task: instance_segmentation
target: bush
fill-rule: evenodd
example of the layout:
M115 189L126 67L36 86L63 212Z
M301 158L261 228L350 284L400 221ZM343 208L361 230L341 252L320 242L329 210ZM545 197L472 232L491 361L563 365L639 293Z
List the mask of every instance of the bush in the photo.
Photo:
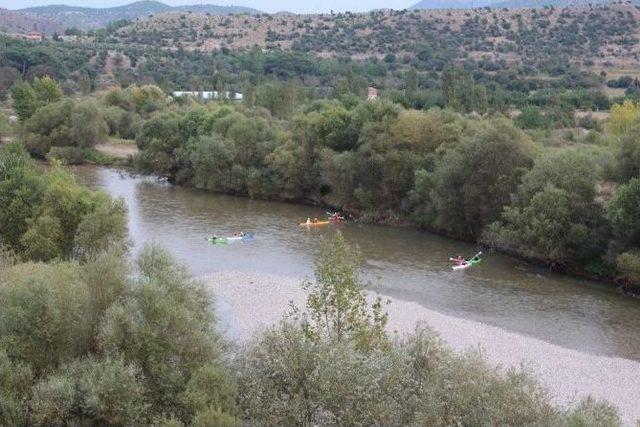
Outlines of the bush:
M484 235L485 242L527 257L551 263L576 266L585 261L602 253L605 241L606 224L602 207L595 202L595 188L597 172L591 160L586 154L573 150L553 150L537 159L533 168L523 176L522 183L514 196L514 205L505 208L501 221L492 225Z
M8 350L12 356L32 367L37 374L87 353L92 344L92 319L94 315L88 302L89 289L82 279L80 269L77 265L61 263L48 265L27 263L14 266L3 272L2 282L0 286L0 347Z
M64 375L53 375L38 383L33 390L33 395L30 402L31 422L35 425L41 426L66 425L71 420L74 407L74 400L75 396L74 381L70 378Z
M449 353L428 330L419 330L405 340L396 343L386 351L359 351L349 342L330 342L326 340L310 340L298 325L285 323L255 339L239 362L240 402L247 416L259 424L274 425L312 424L361 425L544 425L557 424L559 416L535 381L523 371L513 371L505 375L488 366L485 360L475 353L459 356Z
M614 238L617 239L617 244L626 247L633 245L640 246L640 179L634 178L627 183L621 186L617 189L608 208L609 218L612 225Z
M218 361L224 349L221 339L212 328L215 320L211 308L210 298L200 282L191 280L183 268L175 265L167 253L156 247L148 247L140 254L137 260L140 276L133 288L129 297L110 306L107 310L98 335L99 346L106 354L121 355L127 363L134 364L142 368L147 395L150 401L152 414L172 414L186 420L190 409L182 398L190 378L201 367Z
M509 204L511 193L517 188L521 175L532 165L532 143L522 132L505 121L499 120L481 132L446 151L444 156L436 162L433 178L433 189L431 197L435 214L434 226L456 236L466 238L477 238L486 225L498 219L504 207Z
M37 110L25 123L25 134L23 138L26 146L32 154L43 157L48 154L52 147L74 147L80 149L90 147L105 139L109 128L101 116L96 103L90 100L86 101L76 102L70 99L65 99L61 101L49 104Z
M192 426L197 427L240 427L244 424L239 419L216 408L208 408L198 413L197 413L192 422Z
M47 154L46 157L49 161L54 160L60 161L62 164L71 165L77 165L81 164L85 162L83 151L81 148L77 147L65 146L67 147L52 147Z
M146 419L148 406L145 398L146 391L143 384L141 371L138 367L126 363L120 358L113 358L107 357L103 359L87 359L76 362L65 369L76 383L76 402L75 407L80 409L81 416L94 422L109 425L138 425Z
M78 185L71 174L56 166L44 173L38 170L33 162L18 144L10 144L0 148L0 226L3 242L8 248L29 259L46 261L55 258L70 258L75 250L76 254L84 256L104 250L111 246L121 245L126 235L126 213L121 202L114 202L106 195L98 192L94 193Z
M635 286L640 286L640 251L636 250L637 251L625 252L616 256L616 266L621 276Z
M27 425L26 421L28 416L28 410L27 403L33 379L33 374L28 365L18 362L12 362L5 351L0 350L0 425Z

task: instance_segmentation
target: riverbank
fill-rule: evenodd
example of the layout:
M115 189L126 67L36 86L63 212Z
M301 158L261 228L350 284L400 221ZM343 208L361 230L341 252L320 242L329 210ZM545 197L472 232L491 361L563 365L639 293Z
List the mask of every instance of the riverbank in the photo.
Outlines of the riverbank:
M472 348L480 348L490 362L505 368L526 366L548 390L556 404L563 406L571 405L587 395L600 399L607 399L618 407L625 424L632 425L640 416L640 363L626 359L593 355L553 345L537 339L513 333L482 323L453 317L430 310L415 303L390 298L390 303L386 308L389 314L389 330L401 336L412 331L418 322L423 322L439 334L442 339L457 352ZM306 295L300 286L301 279L269 275L232 272L211 274L203 278L218 299L219 311L228 334L232 338L242 340L249 338L253 333L278 322L287 311L290 300L302 307Z

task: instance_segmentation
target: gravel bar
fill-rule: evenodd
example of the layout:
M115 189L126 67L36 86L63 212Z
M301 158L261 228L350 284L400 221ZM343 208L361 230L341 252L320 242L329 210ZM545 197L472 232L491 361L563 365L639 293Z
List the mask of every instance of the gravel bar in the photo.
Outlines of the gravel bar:
M617 406L626 425L633 425L640 416L640 363L627 359L594 355L553 345L538 339L514 333L479 322L454 317L430 310L416 303L390 298L391 303L385 307L389 315L389 329L401 335L412 332L418 322L424 322L439 335L454 350L461 351L471 348L479 348L489 361L504 368L524 365L538 378L557 404L563 406L572 405L587 395L608 400ZM215 294L221 321L229 337L242 340L249 338L253 333L278 322L287 311L291 300L300 307L304 304L306 294L300 286L302 279L253 273L231 272L220 272L202 278Z

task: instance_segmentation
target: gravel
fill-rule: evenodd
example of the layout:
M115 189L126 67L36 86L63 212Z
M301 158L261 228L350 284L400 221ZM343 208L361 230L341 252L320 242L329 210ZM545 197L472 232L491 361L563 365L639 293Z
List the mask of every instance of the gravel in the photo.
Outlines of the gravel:
M560 347L538 339L514 333L482 323L441 314L412 302L390 299L391 303L385 308L389 314L389 330L400 335L412 332L418 322L424 322L439 335L454 350L461 351L471 348L480 349L489 361L503 368L525 366L539 379L558 405L569 406L590 395L595 398L608 400L617 406L626 425L632 425L640 416L640 363L627 359L594 355ZM216 295L219 315L226 333L236 339L243 340L264 328L277 323L288 310L290 301L303 307L306 294L300 286L302 279L252 273L230 272L221 272L202 278Z

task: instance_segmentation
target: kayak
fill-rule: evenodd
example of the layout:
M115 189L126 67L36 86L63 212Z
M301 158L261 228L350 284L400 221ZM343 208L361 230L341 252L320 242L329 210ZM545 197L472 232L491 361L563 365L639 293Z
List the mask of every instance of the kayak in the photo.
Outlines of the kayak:
M218 237L207 237L204 239L213 244L227 244L229 243L227 239L226 238Z
M252 234L247 234L243 236L235 236L223 238L225 239L229 242L236 241L245 240L250 240L254 239L254 235Z
M470 259L461 264L453 266L452 267L453 270L463 270L478 264L482 261L479 257L482 253L481 251L474 256ZM452 258L450 258L451 261L456 261Z
M476 265L482 261L480 260L476 260L474 261L469 261L462 264L458 265L452 267L453 270L462 270L470 267Z
M301 226L308 226L306 227L321 226L326 225L331 223L331 221L319 221L315 222L303 222L298 225Z
M256 237L252 234L247 234L244 236L218 237L206 237L205 239L209 242L213 244L226 244L237 241L243 241L252 240Z

